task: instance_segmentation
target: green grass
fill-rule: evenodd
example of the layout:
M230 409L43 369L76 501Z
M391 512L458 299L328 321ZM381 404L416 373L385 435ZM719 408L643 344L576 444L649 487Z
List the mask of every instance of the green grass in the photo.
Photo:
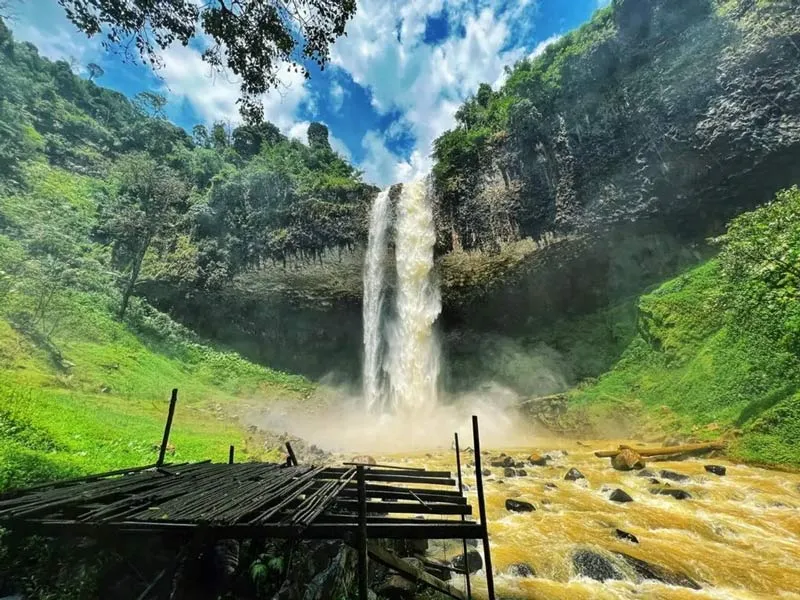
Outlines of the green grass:
M200 343L134 331L113 318L102 297L72 291L67 295L65 315L51 342L62 355L55 360L49 346L43 347L13 327L7 318L0 319L0 489L53 478L154 462L162 434L171 388L179 388L179 400L171 441L176 450L169 460L186 461L205 459L226 460L229 445L236 445L239 460L276 458L278 453L258 446L243 426L226 418L224 413L241 398L260 399L288 398L303 401L314 388L306 379L251 364L234 353L215 350Z
M792 357L766 351L730 328L720 301L724 281L718 262L712 260L668 282L640 299L638 332L614 367L598 379L580 386L571 392L571 412L590 422L609 421L622 405L633 411L637 420L680 431L702 439L725 435L731 440L730 454L735 458L763 464L800 466L800 374Z

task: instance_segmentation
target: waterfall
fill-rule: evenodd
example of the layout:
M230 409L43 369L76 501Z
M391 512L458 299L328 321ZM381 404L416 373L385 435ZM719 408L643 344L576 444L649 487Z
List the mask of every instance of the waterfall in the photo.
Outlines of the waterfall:
M367 409L373 411L381 408L384 403L384 394L382 380L382 357L383 349L381 335L381 316L383 311L385 270L387 243L386 237L389 224L389 189L379 193L375 199L370 212L369 233L363 276L363 344L364 348L363 369L363 395Z
M391 406L395 413L411 414L419 409L436 404L439 367L439 350L433 326L441 311L441 299L438 286L433 276L433 250L436 239L428 180L419 180L404 185L398 204L395 228L395 249L397 276L394 318L389 330L388 367Z

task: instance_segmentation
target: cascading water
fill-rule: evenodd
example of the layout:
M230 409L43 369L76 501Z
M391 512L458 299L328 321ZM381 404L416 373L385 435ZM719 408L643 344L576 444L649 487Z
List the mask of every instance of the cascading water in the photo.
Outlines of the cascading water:
M364 345L363 390L366 409L376 412L389 409L396 414L416 414L422 407L436 405L439 368L439 350L433 326L441 311L441 299L438 286L433 276L433 252L435 233L428 181L421 180L404 185L398 201L395 229L395 252L397 275L394 315L388 328L387 357L383 362L382 320L385 278L386 237L390 215L388 190L378 195L371 209L369 237L364 274ZM388 391L384 383L383 372L388 376Z
M420 180L404 185L398 204L395 234L397 279L394 320L389 330L389 347L388 366L391 406L395 413L415 414L420 408L436 405L439 368L439 350L433 326L441 311L441 299L438 286L433 276L433 253L435 234L428 182Z
M367 409L373 412L381 407L385 394L382 382L382 356L383 348L381 336L381 318L383 310L384 296L385 264L387 245L386 237L389 224L389 189L379 193L372 206L370 216L368 244L365 259L363 279L364 283L363 298L363 339L364 349L363 372L363 394Z

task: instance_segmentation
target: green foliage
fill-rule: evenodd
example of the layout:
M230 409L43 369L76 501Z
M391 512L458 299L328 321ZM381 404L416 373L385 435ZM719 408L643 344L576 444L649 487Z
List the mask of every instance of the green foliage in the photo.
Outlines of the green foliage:
M732 434L730 452L737 457L760 463L800 465L800 362L795 325L798 317L798 243L800 239L800 192L794 188L779 193L773 203L733 219L726 234L718 239L721 249L720 256L670 281L640 299L637 334L613 369L594 382L586 383L572 394L574 410L620 403L641 403L655 421L663 420L666 406L682 428L700 438L710 435L704 427L714 423L713 431Z

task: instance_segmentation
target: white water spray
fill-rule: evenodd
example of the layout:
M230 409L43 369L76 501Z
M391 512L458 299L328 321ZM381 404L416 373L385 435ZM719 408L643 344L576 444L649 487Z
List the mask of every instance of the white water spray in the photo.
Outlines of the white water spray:
M414 414L425 408L436 406L439 369L439 350L433 326L441 311L441 298L439 288L433 276L435 233L428 181L422 180L404 185L398 204L395 236L396 248L397 283L394 318L389 331L389 346L388 367L391 407L395 413Z
M386 239L389 222L389 189L379 193L372 206L370 216L368 244L365 259L363 279L364 283L363 296L363 342L364 348L363 371L363 394L367 409L373 411L382 407L385 392L382 382L382 361L381 316L383 311L385 270L387 243Z

